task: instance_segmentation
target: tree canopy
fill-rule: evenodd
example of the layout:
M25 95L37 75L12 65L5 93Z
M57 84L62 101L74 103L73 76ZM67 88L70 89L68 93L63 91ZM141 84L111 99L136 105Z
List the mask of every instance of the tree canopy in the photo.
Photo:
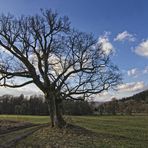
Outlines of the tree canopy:
M93 94L97 94L114 87L121 82L121 76L117 67L111 63L110 58L110 54L106 54L102 49L102 45L97 43L97 41L92 34L81 32L71 27L69 19L65 16L61 18L57 13L50 10L42 10L40 14L32 16L27 16L15 17L9 14L0 16L0 63L0 86L11 87L13 88L20 87L33 83L42 91L45 95L46 100L48 100L52 120L56 115L56 121L61 117L58 113L62 100L69 99L76 99L88 97Z

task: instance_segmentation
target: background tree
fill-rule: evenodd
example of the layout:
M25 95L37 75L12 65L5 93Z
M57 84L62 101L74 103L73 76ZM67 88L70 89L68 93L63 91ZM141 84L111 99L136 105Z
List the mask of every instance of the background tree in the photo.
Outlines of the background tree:
M69 115L89 115L93 114L93 109L91 105L90 105L88 101L84 100L86 101L82 101L80 100L81 101L67 100L69 101L64 101L63 104L63 113Z
M111 108L111 113L112 115L116 115L118 108L118 104L117 99L113 97L111 100L110 104Z
M110 54L106 54L105 50L102 50L102 46L97 44L97 40L90 34L87 34L76 30L70 27L70 23L67 17L59 17L57 13L50 10L42 11L40 15L30 16L22 16L17 18L9 14L7 15L1 15L0 20L0 44L1 48L0 51L1 55L0 68L0 85L2 86L15 88L24 86L33 83L42 91L49 106L52 126L56 126L60 127L66 124L62 117L61 113L62 105L62 101L66 99L78 100L80 97L84 99L93 94L97 94L116 86L120 81L120 75L117 67L110 62Z
M40 95L38 96L34 95L36 96L25 97L22 95L18 96L4 95L5 96L0 96L0 114L8 114L33 115L49 115L48 107L46 101L45 103L45 99ZM68 100L64 100L63 103L62 113L66 115L89 115L93 114L93 109L91 105L87 100L83 101ZM22 97L23 96L23 99Z

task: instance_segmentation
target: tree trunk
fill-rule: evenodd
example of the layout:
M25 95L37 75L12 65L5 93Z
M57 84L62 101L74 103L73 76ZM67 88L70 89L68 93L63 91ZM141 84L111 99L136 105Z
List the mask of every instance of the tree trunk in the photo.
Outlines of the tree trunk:
M45 96L45 99L47 104L50 117L51 122L51 126L54 127L54 117L53 108L51 104L52 104L50 98L49 100L49 96L48 98L46 94Z
M60 128L64 127L66 123L63 118L62 115L62 100L58 101L60 100L55 98L57 97L49 95L45 95L45 97L48 103L49 112L50 112L51 125L52 127L56 127Z
M57 98L55 101L55 110L56 108L55 113L55 118L53 119L55 119L54 123L56 127L60 127L61 128L65 126L66 124L65 120L63 119L62 112L62 103L61 99L60 102Z

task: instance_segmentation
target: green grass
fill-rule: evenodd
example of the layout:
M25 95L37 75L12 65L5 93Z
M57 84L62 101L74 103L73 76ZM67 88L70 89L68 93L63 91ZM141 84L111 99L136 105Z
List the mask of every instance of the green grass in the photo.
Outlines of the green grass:
M106 147L142 147L144 148L148 146L148 116L102 116L98 117L75 117L74 119L75 123L86 128L91 130L97 133L99 138L98 137L98 141L100 141L97 145L102 144Z
M93 132L93 134L81 133L77 133L73 131L62 130L52 129L48 127L41 129L37 131L33 134L20 142L20 143L17 145L21 147L23 143L32 144L41 144L46 146L49 144L54 144L58 142L59 146L66 142L71 144L72 146L83 147L90 147L90 148L95 145L97 147L108 148L112 147L123 148L133 147L134 148L146 148L148 145L148 116L73 116L71 117L69 116L64 117L71 123L82 127ZM45 123L49 122L49 117L45 116L16 116L6 115L2 115L1 114L0 119L6 119L23 121L28 121L34 123ZM66 146L69 147L71 146Z
M48 123L50 120L49 116L37 116L23 115L0 115L0 120L4 119L5 121L5 119L8 120L25 121L38 124Z

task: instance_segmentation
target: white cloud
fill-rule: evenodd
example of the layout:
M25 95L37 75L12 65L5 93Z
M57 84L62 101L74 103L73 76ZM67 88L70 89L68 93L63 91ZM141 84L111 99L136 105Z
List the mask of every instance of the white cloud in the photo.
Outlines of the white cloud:
M102 49L106 55L109 55L113 50L114 52L114 48L112 44L109 40L109 38L110 32L105 32L105 34L99 37L98 41L98 45L101 45Z
M135 50L135 53L141 56L143 56L148 57L148 40L146 40L142 42L135 48L134 52Z
M136 68L134 68L127 71L128 76L130 76L137 77L139 73L138 69Z
M98 101L102 102L109 101L113 98L115 97L113 93L114 92L107 91L103 91L103 92L97 95L96 94L95 100Z
M148 74L148 66L147 66L142 70L135 68L131 69L127 71L127 75L131 77L135 77L135 78L140 75L144 74Z
M26 85L26 86L15 89L19 92L17 93L21 93L28 96L29 95L31 95L38 94L36 95L43 94L39 88L34 84L29 84L31 85Z
M26 96L34 95L38 95L43 94L34 84L31 84L23 87L17 88L0 87L0 96L7 94L17 96L21 94L24 94Z
M145 87L145 85L143 81L139 81L141 82L135 82L127 83L119 85L117 89L118 89L118 92L135 92L141 90L143 90Z
M4 48L5 47L0 46L0 54L4 54L7 55L12 56L11 52L10 52Z
M135 40L135 36L131 34L126 31L119 33L116 37L115 39L114 37L114 41L123 41L127 40L131 42L134 42Z
M147 65L143 71L143 74L148 74L148 67Z

